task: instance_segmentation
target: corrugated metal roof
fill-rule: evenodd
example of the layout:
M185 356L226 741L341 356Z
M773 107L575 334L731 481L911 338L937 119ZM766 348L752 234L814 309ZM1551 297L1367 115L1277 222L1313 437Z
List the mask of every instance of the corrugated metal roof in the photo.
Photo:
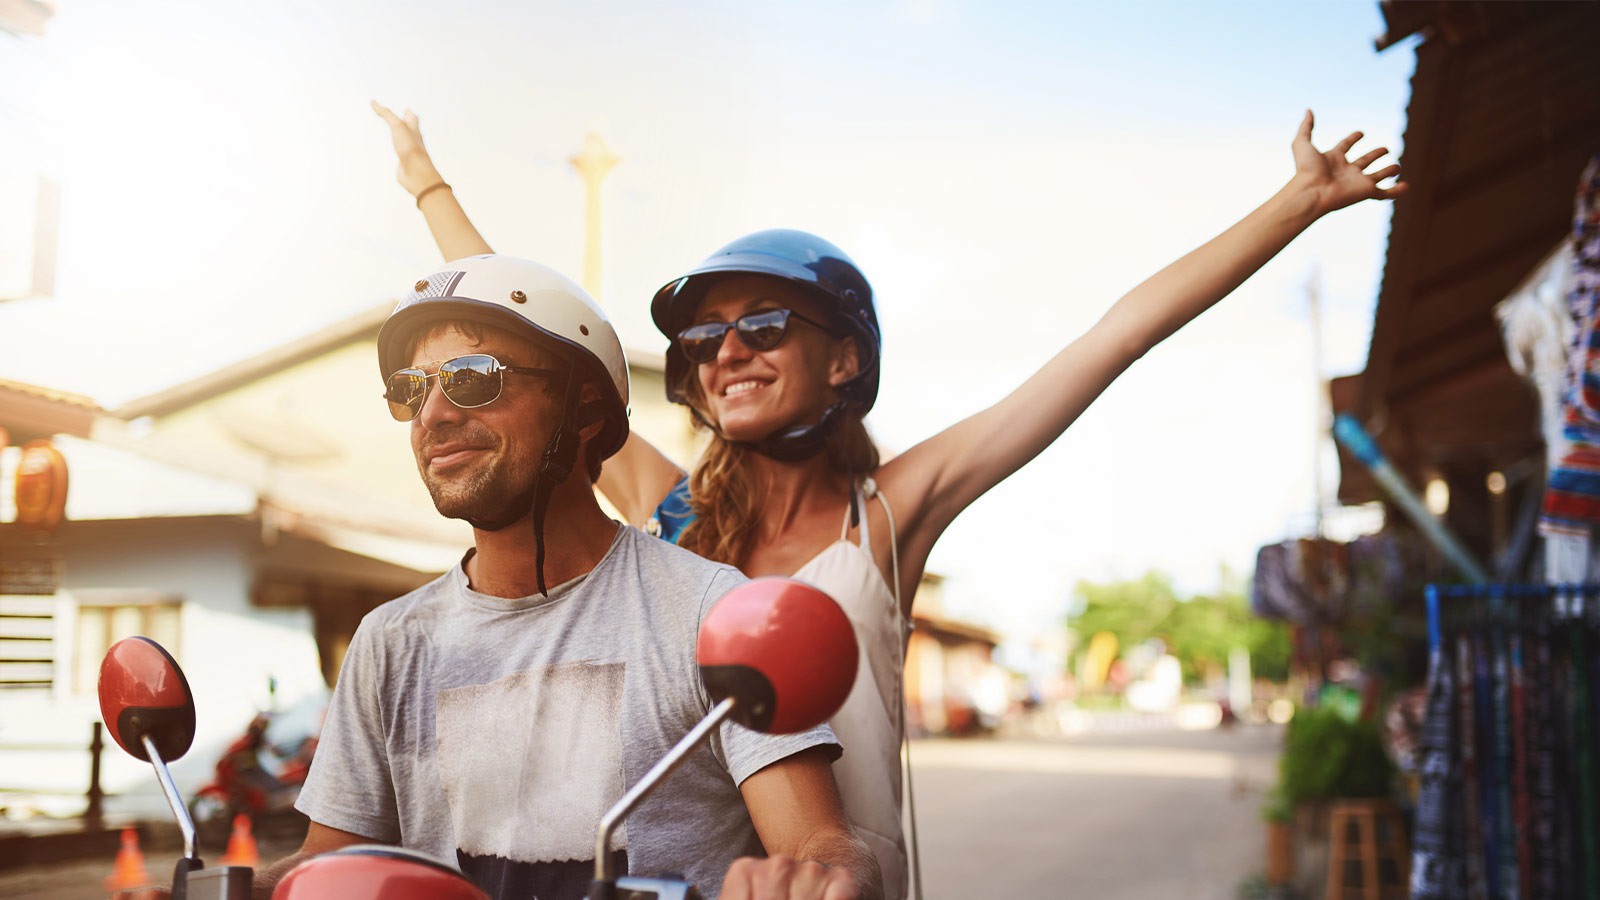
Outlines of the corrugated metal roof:
M15 444L60 433L86 437L102 410L93 400L85 396L27 383L0 379L0 429L4 429L9 440Z
M1542 445L1534 392L1508 365L1493 309L1568 232L1577 177L1592 153L1600 152L1600 3L1475 3L1383 3L1392 39L1421 31L1401 163L1413 190L1396 202L1369 357L1356 406L1394 461L1417 478L1426 469L1465 460L1504 465L1537 453ZM1341 499L1368 500L1371 484L1341 484Z
M10 392L41 399L50 402L96 411L100 409L97 403L87 396L36 385L0 378L0 392Z

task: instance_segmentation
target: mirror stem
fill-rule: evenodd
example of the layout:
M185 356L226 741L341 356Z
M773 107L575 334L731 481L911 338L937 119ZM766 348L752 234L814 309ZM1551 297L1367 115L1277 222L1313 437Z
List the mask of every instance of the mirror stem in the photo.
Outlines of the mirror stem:
M197 859L195 829L191 818L166 765L149 734L142 734L141 740L156 773L164 794L178 822L183 839L185 856Z
M595 848L595 879L598 884L609 884L613 879L611 854L609 850L610 837L615 828L641 802L719 725L731 714L735 706L735 699L731 696L721 701L630 789L602 818Z

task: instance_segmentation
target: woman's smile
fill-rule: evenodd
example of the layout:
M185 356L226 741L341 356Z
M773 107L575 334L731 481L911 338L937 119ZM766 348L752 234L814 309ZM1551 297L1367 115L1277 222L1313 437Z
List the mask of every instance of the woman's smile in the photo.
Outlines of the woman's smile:
M745 380L733 383L724 388L723 393L723 397L729 397L758 390L766 386L763 382L752 380Z

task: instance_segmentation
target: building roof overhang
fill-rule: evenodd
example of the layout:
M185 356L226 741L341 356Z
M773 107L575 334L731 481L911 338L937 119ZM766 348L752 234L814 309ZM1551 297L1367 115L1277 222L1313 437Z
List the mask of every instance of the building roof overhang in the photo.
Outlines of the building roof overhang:
M17 443L61 433L84 437L88 436L95 420L103 411L88 397L15 381L0 379L0 427L5 429L11 441Z
M1600 143L1600 53L1594 53L1594 35L1600 34L1600 3L1443 3L1382 3L1389 29L1379 48L1420 32L1401 163L1412 189L1396 201L1366 370L1360 376L1351 409L1367 426L1396 466L1415 480L1442 466L1507 466L1541 452L1537 400L1531 386L1510 369L1493 310L1568 233L1577 177ZM1345 503L1378 499L1371 480L1355 476L1347 460L1339 492Z

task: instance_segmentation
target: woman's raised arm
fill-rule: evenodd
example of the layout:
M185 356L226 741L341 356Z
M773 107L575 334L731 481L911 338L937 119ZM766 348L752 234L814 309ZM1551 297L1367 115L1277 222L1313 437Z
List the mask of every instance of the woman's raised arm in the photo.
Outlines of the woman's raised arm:
M398 162L397 179L401 186L416 199L438 247L446 260L493 252L461 207L452 190L440 174L424 146L416 114L408 109L401 117L373 99L370 107L388 126Z
M1384 188L1378 183L1399 173L1396 165L1365 171L1388 152L1381 147L1350 161L1346 155L1362 135L1356 131L1324 153L1311 144L1313 116L1308 110L1292 143L1296 173L1282 189L1232 227L1144 281L1113 305L1096 325L1064 349L1003 400L911 448L882 467L879 483L911 507L901 539L902 552L921 560L944 529L970 503L1048 447L1133 361L1227 295L1321 216L1366 199L1391 199L1407 189L1403 182Z

